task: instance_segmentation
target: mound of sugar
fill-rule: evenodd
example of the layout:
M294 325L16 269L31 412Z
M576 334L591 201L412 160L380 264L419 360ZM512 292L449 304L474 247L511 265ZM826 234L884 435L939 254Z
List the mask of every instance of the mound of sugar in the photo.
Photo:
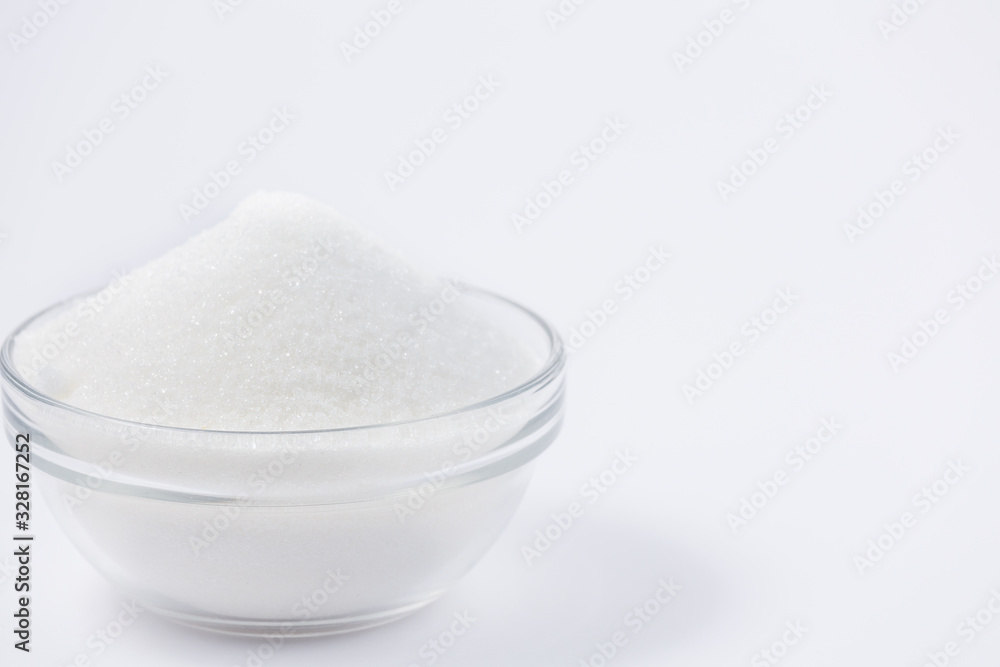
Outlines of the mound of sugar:
M243 201L228 219L124 277L117 289L82 301L23 332L15 343L15 364L38 390L66 403L104 415L146 423L206 429L274 431L317 429L394 422L439 414L497 395L528 379L540 362L479 313L464 295L462 286L421 273L324 205L290 193L259 193Z

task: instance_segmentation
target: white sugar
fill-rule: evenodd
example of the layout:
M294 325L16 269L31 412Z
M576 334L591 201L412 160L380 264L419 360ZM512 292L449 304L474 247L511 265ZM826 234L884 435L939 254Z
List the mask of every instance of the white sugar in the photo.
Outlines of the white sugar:
M124 277L113 288L25 331L17 340L15 363L38 389L59 400L100 414L146 423L221 430L302 430L393 422L440 414L499 394L527 380L539 362L484 318L464 296L462 287L418 271L325 205L291 193L260 193L245 200L226 220Z

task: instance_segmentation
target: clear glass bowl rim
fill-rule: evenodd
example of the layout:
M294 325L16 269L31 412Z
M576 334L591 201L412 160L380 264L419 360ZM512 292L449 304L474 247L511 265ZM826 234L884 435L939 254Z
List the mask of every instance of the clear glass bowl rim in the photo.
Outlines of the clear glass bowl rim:
M220 430L150 424L101 414L66 403L40 392L23 379L13 363L13 350L16 338L43 317L99 290L91 290L60 301L30 317L9 334L0 350L0 376L25 397L57 409L73 413L85 418L109 421L128 426L179 433L246 436L285 436L345 433L388 428L402 427L451 418L489 408L526 393L537 387L545 385L562 371L566 358L565 348L559 332L540 315L517 302L492 291L458 282L464 290L477 296L495 300L518 311L536 323L548 337L549 355L538 371L522 383L498 395L446 412L408 420L323 429L271 431Z

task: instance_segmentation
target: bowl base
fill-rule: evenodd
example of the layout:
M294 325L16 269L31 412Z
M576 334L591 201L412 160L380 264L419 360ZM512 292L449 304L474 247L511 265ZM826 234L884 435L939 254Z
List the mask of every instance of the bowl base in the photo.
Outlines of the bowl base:
M352 632L386 624L404 617L435 601L445 592L438 591L420 601L403 606L372 613L304 620L300 619L270 621L266 620L231 618L215 616L203 616L148 606L144 607L155 614L185 626L212 632L238 636L277 639L315 637Z

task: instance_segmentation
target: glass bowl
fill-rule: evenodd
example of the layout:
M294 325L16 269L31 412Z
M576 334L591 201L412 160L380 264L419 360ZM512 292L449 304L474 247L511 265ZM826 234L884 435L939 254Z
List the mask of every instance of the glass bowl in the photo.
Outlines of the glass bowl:
M538 368L529 380L499 396L437 416L396 423L299 432L232 432L156 426L107 417L71 406L38 392L13 363L19 333L79 303L80 297L56 305L29 320L8 337L0 353L4 427L12 445L17 434L30 435L34 486L40 489L55 517L84 557L126 594L153 612L199 628L245 635L310 636L361 629L394 620L437 599L481 558L504 529L524 494L535 459L555 438L562 423L565 367L564 347L558 333L541 318L513 301L469 286L464 297L535 356Z

